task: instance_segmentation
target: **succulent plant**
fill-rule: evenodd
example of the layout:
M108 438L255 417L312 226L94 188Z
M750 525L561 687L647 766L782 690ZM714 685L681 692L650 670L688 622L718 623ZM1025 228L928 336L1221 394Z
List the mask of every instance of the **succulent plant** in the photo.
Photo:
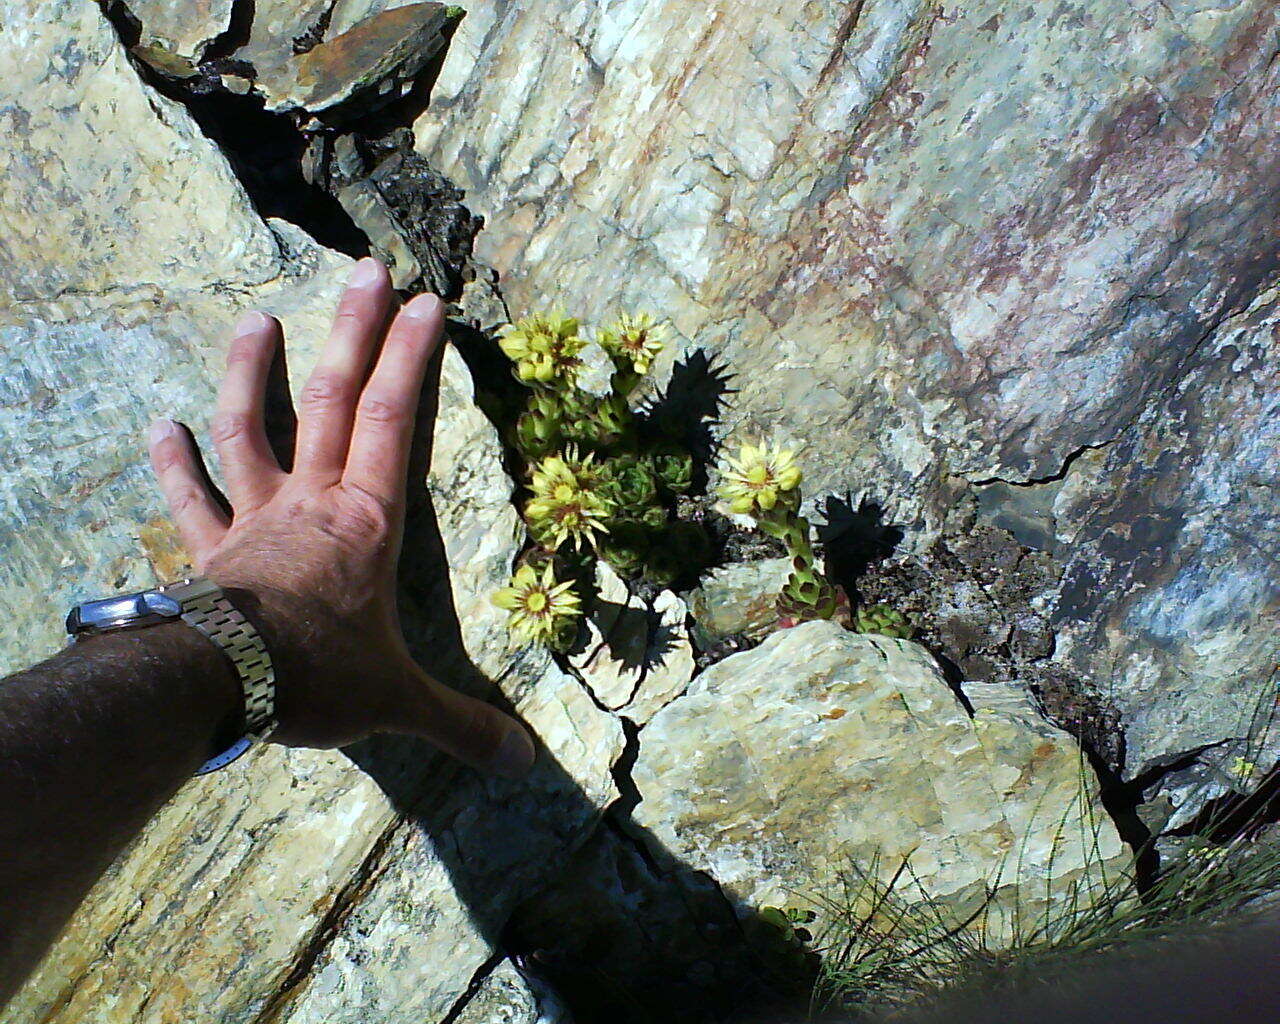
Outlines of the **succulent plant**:
M737 457L726 459L719 493L733 512L750 515L762 531L783 542L791 563L791 571L779 595L777 604L780 620L784 626L811 619L831 619L848 607L847 597L818 568L810 537L811 525L798 511L801 501L800 483L802 476L793 452L768 444L753 445L743 444Z
M914 633L913 624L907 615L885 604L881 603L869 606L860 607L853 617L853 627L857 632L878 634L900 639L910 639Z
M579 334L578 320L553 314L536 314L501 328L499 344L503 351L515 364L514 371L518 380L525 383L572 385L582 364L578 356L587 343Z
M643 572L652 545L651 541L652 531L640 522L622 522L611 526L610 533L598 543L599 555L623 578L636 578Z
M619 519L638 519L658 501L658 488L652 462L645 456L626 454L607 459L601 466L601 489L613 505Z
M555 550L570 540L577 544L593 545L598 535L607 531L604 523L613 510L613 505L594 484L595 473L590 454L581 459L571 447L564 456L554 455L546 457L533 467L530 486L532 497L525 507L525 518L532 535L545 546Z
M504 407L504 436L525 465L528 498L522 509L527 532L537 547L524 555L522 565L532 571L533 564L569 581L555 586L574 588L574 577L582 582L574 594L579 601L591 578L590 561L596 554L626 578L642 577L665 586L696 575L707 563L710 543L701 525L674 522L674 497L693 488L695 463L689 450L636 415L628 399L665 347L667 331L647 314L625 315L599 333L598 341L613 363L609 394L593 394L578 386L585 344L578 320L555 314L534 314L500 330L499 346L513 364L514 377L528 389L521 408ZM526 638L561 646L571 629L563 622L553 630L517 630ZM508 586L502 600L512 600Z
M655 473L661 486L671 494L682 494L688 492L693 485L694 461L690 451L672 443L666 443L655 448L652 458Z
M754 445L747 443L742 445L738 457L726 461L720 493L735 513L751 515L755 518L767 517L781 502L784 509L799 508L801 472L795 460L794 452L767 444Z
M508 627L514 635L527 641L544 643L555 646L564 645L571 632L576 632L578 618L581 614L580 598L574 591L572 581L557 582L553 564L547 561L540 575L531 563L518 566L507 587L496 592L492 600L495 605L509 612Z

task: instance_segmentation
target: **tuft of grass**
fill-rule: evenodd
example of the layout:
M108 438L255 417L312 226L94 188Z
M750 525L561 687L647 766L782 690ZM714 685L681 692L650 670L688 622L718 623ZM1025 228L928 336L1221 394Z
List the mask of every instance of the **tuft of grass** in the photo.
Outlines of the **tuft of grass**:
M838 892L806 896L824 923L809 947L820 960L809 1009L812 1020L836 1014L857 1016L901 1008L952 988L975 983L996 986L1052 971L1055 965L1111 950L1123 949L1239 917L1280 893L1280 837L1266 837L1266 826L1275 821L1280 763L1263 775L1255 769L1262 752L1269 747L1279 700L1276 687L1278 666L1255 705L1248 724L1245 755L1223 760L1220 776L1249 779L1234 798L1213 800L1180 851L1148 881L1139 877L1136 869L1105 873L1068 887L1067 895L1030 918L999 904L999 874L986 884L986 899L972 912L958 913L953 903L930 895L904 859L886 880L878 862L845 872ZM1133 857L1134 866L1155 855L1155 836Z

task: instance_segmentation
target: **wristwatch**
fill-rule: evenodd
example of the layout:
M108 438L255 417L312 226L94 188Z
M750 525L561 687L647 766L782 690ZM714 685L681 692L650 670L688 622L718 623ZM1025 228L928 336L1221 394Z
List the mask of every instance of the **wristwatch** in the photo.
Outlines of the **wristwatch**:
M105 632L143 627L180 619L205 636L228 657L236 671L244 692L244 718L242 734L229 746L203 764L196 774L203 775L221 768L235 760L256 741L265 741L275 729L275 674L269 650L257 630L231 602L217 584L206 578L193 578L137 593L85 602L72 607L65 624L72 641Z

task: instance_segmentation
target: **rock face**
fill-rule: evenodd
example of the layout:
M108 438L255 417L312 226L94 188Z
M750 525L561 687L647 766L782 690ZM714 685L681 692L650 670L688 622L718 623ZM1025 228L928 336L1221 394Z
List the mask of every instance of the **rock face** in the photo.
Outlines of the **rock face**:
M408 86L444 45L442 30L449 19L442 4L419 2L359 22L347 31L323 40L310 49L274 60L269 55L257 62L255 84L264 95L268 109L279 110L301 109L319 116L366 90L394 98L399 88ZM278 40L271 40L271 49L278 52Z
M1026 708L993 700L970 717L927 652L911 642L851 633L832 623L814 621L773 635L755 650L731 656L703 672L682 698L657 714L646 729L633 777L641 798L634 816L666 849L714 877L737 904L748 907L806 904L839 890L840 876L876 865L885 883L906 860L912 881L902 895L908 902L927 895L965 921L995 891L983 926L994 943L1008 940L1016 912L1038 920L1053 903L1070 903L1125 869L1129 855L1097 799L1097 787L1075 744ZM1052 874L1052 887L1034 884Z
M725 638L740 634L759 640L777 625L776 596L786 581L791 569L789 558L774 558L732 564L712 571L689 596L689 604L695 620L698 639L702 646L708 647Z
M513 788L450 767L422 744L383 742L344 754L268 747L231 771L189 784L96 889L43 968L7 1009L5 1020L28 1021L296 1020L443 1019L490 961L505 909L519 891L498 881L534 887L584 838L616 791L609 771L623 750L623 729L545 655L513 649L489 596L515 557L515 515L493 428L475 406L467 368L455 351L444 357L438 411L422 437L430 450L411 509L403 605L409 641L456 684L484 691L494 681L546 744L536 776ZM320 247L290 225L259 219L220 152L181 109L144 86L96 6L67 2L10 11L4 39L6 148L0 320L0 587L2 672L38 659L61 644L57 608L83 595L147 586L180 574L185 560L161 512L140 440L151 417L167 413L203 430L222 365L228 327L246 306L280 315L290 341L292 382L303 381L320 343L350 259Z
M862 494L887 507L911 556L943 534L956 497L981 490L993 516L1037 510L1038 528L1020 539L1056 554L1058 579L1038 611L1062 636L1057 651L1038 657L1046 675L1072 675L1121 714L1132 773L1186 750L1239 735L1239 691L1260 686L1277 659L1276 476L1274 349L1268 288L1276 279L1280 167L1280 15L1270 0L935 4L917 0L803 3L654 0L605 5L477 0L460 26L417 132L420 150L462 187L486 221L478 252L501 272L506 300L517 311L560 304L590 319L616 308L647 307L671 318L689 346L711 349L738 375L728 428L774 433L800 450L810 496Z
M227 773L189 784L106 877L4 1018L19 1024L155 1024L175 1020L287 1024L634 1019L633 1002L674 1021L695 1017L703 999L750 998L752 908L832 886L846 865L880 871L906 857L924 888L963 914L1000 877L985 928L994 944L1010 938L1009 907L1054 912L1127 864L1079 748L1029 702L1027 686L1068 721L1053 682L1117 716L1131 774L1186 750L1239 739L1241 713L1277 658L1278 282L1280 15L1267 0L1031 3L813 2L473 0L461 23L440 5L364 0L109 5L21 0L6 8L0 59L0 674L49 653L62 641L56 610L84 595L148 586L185 569L135 438L161 413L204 429L234 315L261 307L285 322L295 387L314 361L350 256L259 210L271 197L231 143L241 114L307 165L290 179L334 197L332 216L395 258L401 281L441 281L460 296L458 346L446 351L419 436L400 596L410 647L456 686L509 703L541 738L539 767L519 784L479 779L418 744L381 738L340 753L265 749ZM475 395L497 372L475 327L555 303L591 319L624 306L671 318L685 354L703 347L736 375L725 431L771 432L799 449L810 502L826 513L826 564L853 589L912 611L931 645L958 665L971 715L924 647L808 623L696 673L714 643L767 630L771 563L728 567L694 594L641 599L606 578L587 653L566 663L513 646L489 595L510 570L521 534L497 435ZM474 255L502 278L458 272L474 226L447 177L485 220ZM564 1014L528 964L562 988ZM623 964L624 998L600 988Z

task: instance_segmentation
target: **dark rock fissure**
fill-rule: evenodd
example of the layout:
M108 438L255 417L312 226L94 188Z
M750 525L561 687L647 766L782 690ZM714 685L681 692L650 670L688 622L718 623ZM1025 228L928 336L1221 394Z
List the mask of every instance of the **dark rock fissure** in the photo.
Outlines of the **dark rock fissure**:
M256 0L234 0L227 27L209 43L203 55L203 61L217 61L225 59L248 42L256 12ZM123 6L127 0L120 0L119 6Z
M414 152L411 125L426 106L443 63L445 48L392 98L362 95L316 119L306 111L276 112L252 89L236 92L226 83L233 80L251 85L258 74L253 65L237 56L249 37L255 11L253 0L240 0L233 9L230 26L209 45L194 74L179 77L165 74L134 54L142 27L123 1L101 5L143 82L158 94L185 107L205 135L220 148L259 214L292 222L321 244L357 259L374 253L390 266L396 287L405 293L428 289L453 302L477 272L471 261L472 243L483 222L463 205L463 193ZM332 6L292 45L295 53L314 47L325 33Z
M289 971L253 1020L253 1024L272 1024L286 1007L292 995L311 974L313 967L338 934L345 921L372 886L383 869L390 849L405 820L405 816L397 816L380 833L354 873L336 894L322 917L299 951Z
M500 949L496 949L491 955L474 973L468 985L441 1020L439 1024L453 1024L474 998L484 983L503 960L507 958L506 952Z
M1088 452L1101 450L1115 443L1115 438L1106 441L1083 445L1069 452L1064 458L1059 469L1051 474L1036 478L1020 479L1012 479L996 476L970 481L973 488L981 488L1001 484L1011 487L1030 488L1060 482L1066 479L1076 461Z
M369 240L333 196L308 182L302 173L302 161L310 141L288 114L267 112L262 99L252 94L236 94L222 87L220 75L228 69L250 75L253 69L226 56L244 43L254 13L252 0L240 0L233 9L232 26L212 43L196 75L181 79L169 78L131 54L131 63L142 81L156 93L185 107L201 130L223 153L260 215L289 221L308 233L321 244L356 258L369 254ZM141 27L125 3L103 4L103 11L127 50L132 50L138 42Z

